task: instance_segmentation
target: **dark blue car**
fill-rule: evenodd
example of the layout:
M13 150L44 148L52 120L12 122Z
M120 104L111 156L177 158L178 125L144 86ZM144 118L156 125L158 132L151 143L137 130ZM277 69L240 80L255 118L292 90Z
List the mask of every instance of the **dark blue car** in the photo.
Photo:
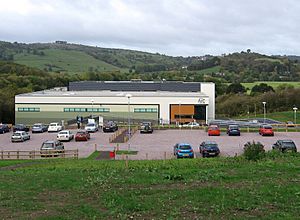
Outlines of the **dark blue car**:
M190 144L186 143L177 143L174 147L174 155L178 158L194 158L194 152Z
M6 124L0 124L0 133L3 134L10 131L10 129L8 125Z
M200 154L202 154L202 157L214 157L219 155L220 153L220 149L219 151L218 144L216 142L212 141L205 141L201 143L199 147Z

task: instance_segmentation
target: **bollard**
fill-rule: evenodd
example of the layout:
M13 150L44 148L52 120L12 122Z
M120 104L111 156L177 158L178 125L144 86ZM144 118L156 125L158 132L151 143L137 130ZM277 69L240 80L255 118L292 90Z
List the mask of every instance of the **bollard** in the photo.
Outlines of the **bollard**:
M94 145L95 149L94 151L97 151L97 144Z
M146 153L146 160L148 160L148 153Z
M164 160L166 160L166 152L164 152Z
M119 144L117 144L117 151L119 151Z

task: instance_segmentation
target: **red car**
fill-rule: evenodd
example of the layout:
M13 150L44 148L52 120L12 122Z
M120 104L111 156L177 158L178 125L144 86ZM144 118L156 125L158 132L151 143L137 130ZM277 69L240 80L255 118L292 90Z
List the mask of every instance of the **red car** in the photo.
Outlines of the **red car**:
M261 125L259 130L259 134L263 136L267 135L272 136L274 136L274 133L271 125Z
M208 136L220 136L220 129L218 125L210 125L208 128Z
M90 139L90 135L87 131L83 130L82 131L78 131L75 136L75 141L88 141Z

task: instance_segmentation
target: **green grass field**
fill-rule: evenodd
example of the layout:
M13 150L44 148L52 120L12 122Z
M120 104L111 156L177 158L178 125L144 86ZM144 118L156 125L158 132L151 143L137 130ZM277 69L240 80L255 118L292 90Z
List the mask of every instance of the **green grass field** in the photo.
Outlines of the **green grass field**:
M53 49L40 50L46 54L43 56L24 53L16 54L14 57L15 62L21 64L41 69L49 68L49 64L53 66L51 71L60 71L64 72L77 73L88 72L89 68L93 67L93 70L106 71L120 70L121 69L105 62L98 60L91 56L83 52L71 50Z
M0 170L0 215L2 219L143 219L297 219L300 215L300 178L299 174L300 162L300 154L269 154L268 157L258 162L249 162L241 157L231 158L209 158L157 161L129 161L127 168L124 161L98 161L86 159L76 160L54 160L10 170ZM0 161L0 167L8 163L5 161Z
M220 71L220 66L216 66L214 67L213 67L201 70L198 72L202 74L215 73Z
M284 112L280 112L266 113L266 118L268 118L276 120L283 122L291 121L294 122L294 112L292 111L286 111ZM254 114L250 114L249 117L250 118L262 118L265 116L262 114L256 114L256 117ZM298 110L297 113L296 117L298 120L297 119L297 124L300 124L300 113ZM237 117L235 118L247 118L248 116L249 115L246 115Z
M295 88L299 88L300 86L300 82L286 82L282 81L284 82L278 81L278 82L262 81L257 81L259 82L247 83L241 83L246 89L248 88L250 92L252 88L256 85L261 84L259 83L264 83L268 84L268 85L273 87L275 89L280 85L284 84L285 85L291 85L295 87Z

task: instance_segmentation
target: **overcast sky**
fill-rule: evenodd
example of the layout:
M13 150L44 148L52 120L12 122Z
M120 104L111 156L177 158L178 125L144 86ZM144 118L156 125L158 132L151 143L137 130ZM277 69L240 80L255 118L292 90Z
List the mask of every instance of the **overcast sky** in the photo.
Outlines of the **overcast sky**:
M24 42L52 42L56 40L65 40L69 42L106 47L134 49L171 55L182 56L202 55L207 54L218 55L226 53L245 51L249 48L253 51L268 54L290 54L300 55L300 0L295 0L0 0L0 40Z

